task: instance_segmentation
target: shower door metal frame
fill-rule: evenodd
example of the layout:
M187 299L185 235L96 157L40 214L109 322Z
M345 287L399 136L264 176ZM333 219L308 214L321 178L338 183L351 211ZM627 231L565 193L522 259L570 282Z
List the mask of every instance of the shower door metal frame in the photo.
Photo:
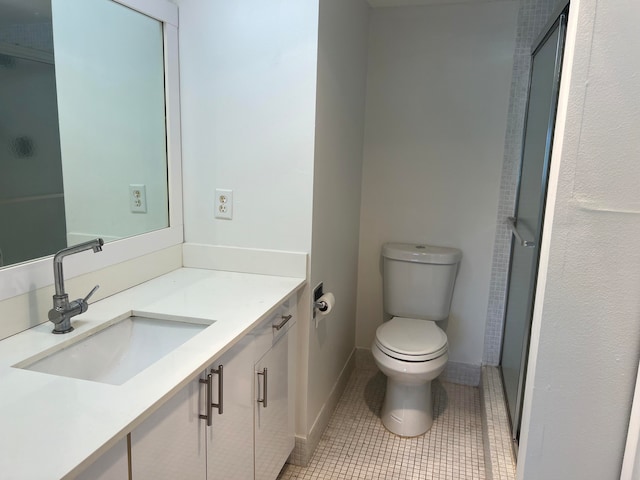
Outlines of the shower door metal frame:
M520 189L521 185L529 109L530 95L533 76L533 58L550 36L558 29L558 34L552 92L552 102L548 121L542 177L543 181L540 198L539 236L531 241L520 241L522 246L537 249L530 289L526 316L528 324L525 328L522 353L515 408L515 418L510 417L508 407L507 412L511 425L514 455L517 459L517 446L519 438L524 390L526 379L533 308L535 297L539 266L540 246L543 230L550 163L554 137L555 121L557 112L559 89L561 77L569 6L569 0L557 8L550 20L534 43L531 53L531 65L527 93L528 97L523 130L523 139L520 157L521 162L514 211L514 216L518 211ZM506 318L514 248L517 237L521 237L517 230L517 218L510 217L506 220L511 226L512 235L508 277L502 336L503 343L506 326ZM500 369L505 401L508 401L502 369ZM502 365L502 347L499 364Z

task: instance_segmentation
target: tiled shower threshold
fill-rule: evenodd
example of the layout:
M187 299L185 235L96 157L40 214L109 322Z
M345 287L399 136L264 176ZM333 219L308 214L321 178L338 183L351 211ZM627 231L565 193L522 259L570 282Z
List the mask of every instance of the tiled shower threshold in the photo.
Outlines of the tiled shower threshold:
M487 478L494 480L515 480L516 472L510 428L501 377L497 367L483 366L482 371L480 391L481 391L482 409L483 437Z

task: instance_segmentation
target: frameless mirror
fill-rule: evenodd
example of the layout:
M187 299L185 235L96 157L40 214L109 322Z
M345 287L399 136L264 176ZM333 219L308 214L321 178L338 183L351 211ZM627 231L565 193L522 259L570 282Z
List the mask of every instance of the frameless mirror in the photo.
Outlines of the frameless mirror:
M60 249L98 236L110 241L169 227L163 36L163 23L110 0L0 0L0 170L0 267L22 262L53 254Z

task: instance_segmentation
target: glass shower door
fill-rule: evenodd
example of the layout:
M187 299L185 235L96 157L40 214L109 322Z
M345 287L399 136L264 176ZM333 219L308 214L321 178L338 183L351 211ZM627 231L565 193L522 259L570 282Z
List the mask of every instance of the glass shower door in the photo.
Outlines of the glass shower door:
M563 49L566 26L566 10L555 22L533 52L532 65L517 204L515 217L509 219L513 233L509 281L501 362L501 368L514 439L518 440L533 305L538 266L539 252L546 195L549 165L555 120Z

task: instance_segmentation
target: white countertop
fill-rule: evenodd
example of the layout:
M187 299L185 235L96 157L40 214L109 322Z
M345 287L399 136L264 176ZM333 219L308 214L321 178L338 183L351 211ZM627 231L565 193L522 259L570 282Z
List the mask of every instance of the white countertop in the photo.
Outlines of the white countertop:
M182 268L93 304L85 314L71 319L75 330L69 334L53 335L50 321L0 342L0 476L4 479L46 479L62 478L77 471L92 462L118 440L128 433L173 394L194 378L207 366L268 315L283 301L304 283L304 279L187 268ZM213 324L122 385L112 385L19 369L12 366L43 351L86 335L100 325L124 316L132 311L215 320Z

